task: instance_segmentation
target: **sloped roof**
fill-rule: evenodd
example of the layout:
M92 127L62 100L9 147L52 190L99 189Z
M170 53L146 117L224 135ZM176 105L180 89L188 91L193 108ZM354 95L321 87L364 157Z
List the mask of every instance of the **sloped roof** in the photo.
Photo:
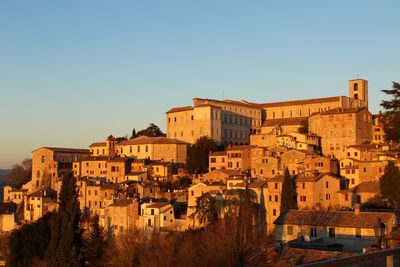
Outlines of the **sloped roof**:
M135 200L133 199L121 199L116 201L112 204L108 206L127 206L133 203L134 203Z
M286 126L295 125L300 125L303 120L307 120L307 117L296 117L294 118L287 118L273 119L269 119L265 120L262 126L263 127L272 127L276 125Z
M276 102L270 103L258 104L260 107L265 108L277 107L286 106L301 105L310 104L314 104L332 102L336 102L340 100L340 96L336 96L336 97L315 98L311 99L297 100L290 101Z
M43 188L45 189L41 189L30 194L27 195L30 197L57 197L57 192L49 188Z
M89 147L93 147L106 146L106 142L94 142L96 143L92 143Z
M40 149L48 149L54 152L71 153L76 153L89 154L90 152L90 150L88 149L84 149L70 148L52 147L42 147L38 149L37 149L31 152L34 152Z
M181 107L173 108L166 112L167 114L170 113L178 112L182 111L193 110L193 107L191 106L184 106L186 107Z
M227 151L236 150L245 150L251 148L251 146L249 145L233 145L235 146L231 146L227 148Z
M374 193L379 194L380 192L380 185L379 181L369 181L367 182L363 182L354 187L350 189L342 190L339 192L346 192L363 193Z
M117 146L132 145L136 145L155 144L189 144L185 142L177 139L173 139L165 137L155 137L141 136L133 139L122 141L116 145L119 145Z
M340 114L349 113L356 113L362 110L367 109L365 108L334 108L336 109L332 109L319 113L322 115Z
M359 214L355 214L355 212L343 211L325 211L303 210L291 210L282 213L274 222L274 224L290 224L297 225L320 226L350 227L359 228L373 228L379 219L381 219L383 223L387 224L394 215L394 213L386 212L360 212Z
M155 202L147 206L147 208L161 208L170 204L167 202Z
M212 156L225 156L227 153L227 151L215 151L217 152L213 152L209 155Z

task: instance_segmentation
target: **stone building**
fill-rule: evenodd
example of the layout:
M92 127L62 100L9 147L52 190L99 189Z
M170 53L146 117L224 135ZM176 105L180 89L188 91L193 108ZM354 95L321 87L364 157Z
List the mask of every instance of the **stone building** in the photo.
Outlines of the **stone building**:
M347 188L347 179L338 177L333 175L321 173L307 173L295 177L297 198L297 204L299 209L311 209L316 208L328 210L329 209L335 209L340 206L338 190L339 191Z
M222 101L210 99L205 99L195 98L193 106L174 108L167 112L167 136L170 138L176 138L191 143L195 143L197 139L203 136L208 136L218 143L236 145L249 143L249 136L251 132L260 128L262 120L262 110L250 104L244 103L237 101L226 100Z
M29 188L31 192L50 186L52 189L56 189L55 187L58 179L61 179L63 174L72 172L73 166L73 162L77 161L90 155L90 151L86 149L63 148L47 147L43 147L38 149L37 149L32 152L32 178L30 182Z
M148 231L154 232L152 231L158 232L161 230L170 230L174 229L175 225L175 218L174 209L173 205L166 202L149 202L147 203L143 203L140 208L141 212L139 218L139 227L140 227Z
M57 192L49 188L45 188L38 190L25 196L24 203L24 220L27 222L32 222L37 220L47 213L57 209Z
M231 146L226 149L226 151L220 152L214 152L209 155L209 170L211 171L219 169L237 170L246 172L250 170L251 159L250 158L250 151L251 147L246 145L241 145L237 146Z
M280 241L287 242L295 240L301 241L302 238L312 242L314 240L319 239L320 243L330 244L337 243L343 245L343 251L362 252L363 248L368 248L373 244L374 238L374 228L379 218L386 226L386 233L390 233L394 226L395 214L390 212L360 212L358 208L354 212L342 211L292 210L282 213L275 222L275 238Z
M344 208L352 208L359 204L360 205L365 204L369 200L375 196L380 194L380 185L379 181L371 181L367 182L363 182L349 189L345 189L338 192L339 194L339 201L340 205Z
M309 119L309 132L317 135L321 137L321 143L322 153L326 156L330 156L342 159L346 157L346 147L353 145L359 145L372 140L372 122L371 115L366 108L352 108L344 109L338 108L340 109L333 109L311 115Z
M175 139L163 137L152 137L142 136L132 139L117 142L115 138L109 135L106 142L99 142L91 144L90 147L91 155L95 157L102 156L110 157L114 156L125 157L133 157L136 159L142 159L159 160L180 163L186 162L187 155L188 143Z
M139 206L138 202L134 199L119 199L121 200L116 200L106 208L104 218L101 223L102 226L110 232L115 235L120 234L128 230L138 226L139 215Z
M80 204L80 208L83 214L88 216L101 215L102 211L110 204L112 203L115 190L115 188L103 178L83 178L78 180L77 181L77 187L78 199Z

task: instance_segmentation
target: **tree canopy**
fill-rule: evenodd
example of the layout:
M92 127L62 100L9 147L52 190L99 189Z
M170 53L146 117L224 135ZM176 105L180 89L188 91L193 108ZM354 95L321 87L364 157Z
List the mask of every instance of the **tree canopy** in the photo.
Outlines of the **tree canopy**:
M298 129L298 131L299 133L308 134L308 130L309 132L308 127L309 129L308 124L308 119L303 119L305 120L301 121L300 126Z
M11 186L19 188L20 187L31 180L32 168L32 159L27 159L23 160L20 164L17 164L13 165L12 169L8 174L6 177L7 179L11 184Z
M7 266L15 267L24 266L31 266L35 259L43 260L49 244L51 236L50 233L50 219L52 215L51 213L48 213L42 217L35 222L28 224L23 225L20 229L13 231L8 241L9 252L7 256Z
M383 90L381 91L388 95L393 99L387 100L383 100L380 105L384 108L384 129L386 136L386 141L391 141L400 142L400 83L393 82L392 89Z
M384 175L380 177L380 187L381 195L394 205L396 207L398 207L400 203L400 172L398 167L391 161L390 161L385 168L385 170Z
M58 211L54 213L51 219L51 238L48 252L46 257L48 266L53 267L53 266L70 267L83 266L82 247L82 232L79 226L80 217L81 215L76 188L76 178L71 174L64 174L61 189L59 196L59 207Z
M135 127L132 131L131 139L134 138L141 136L156 137L164 137L167 135L165 134L164 134L158 126L153 123L150 123L148 127L145 129L136 132Z
M187 170L191 173L200 174L208 172L209 163L208 158L210 152L214 152L218 149L217 145L214 140L207 136L201 136L196 142L196 143L191 146L187 159Z
M96 214L91 220L90 229L87 237L84 243L84 254L89 266L104 266L104 258L106 242L106 234L103 227L99 226L99 218Z

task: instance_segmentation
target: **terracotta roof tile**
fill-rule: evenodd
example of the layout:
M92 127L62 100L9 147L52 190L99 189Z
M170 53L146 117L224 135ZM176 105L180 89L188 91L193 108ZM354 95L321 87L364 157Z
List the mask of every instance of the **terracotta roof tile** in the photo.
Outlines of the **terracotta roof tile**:
M269 103L259 104L257 104L263 108L267 108L284 106L303 105L307 104L311 104L316 103L314 104L332 102L336 102L340 100L340 96L336 96L336 97L317 98L301 100L288 101L278 102Z
M184 106L186 107L181 107L173 108L166 112L166 114L171 113L185 111L189 110L193 110L193 107L191 106Z
M155 137L141 136L133 139L122 141L116 145L118 146L131 145L135 145L154 144L189 144L185 142L177 139L173 139L165 137Z
M94 142L96 143L92 143L89 147L93 147L106 146L106 142Z
M321 226L351 227L358 228L373 228L379 219L381 219L383 223L387 224L394 215L394 213L386 212L360 212L359 214L355 214L355 212L341 211L322 211L294 210L290 210L282 213L275 221L274 224L287 224L298 225Z
M305 117L297 117L295 118L290 118L272 119L268 119L263 123L262 127L271 127L277 125L300 125L303 120L307 120L307 118Z

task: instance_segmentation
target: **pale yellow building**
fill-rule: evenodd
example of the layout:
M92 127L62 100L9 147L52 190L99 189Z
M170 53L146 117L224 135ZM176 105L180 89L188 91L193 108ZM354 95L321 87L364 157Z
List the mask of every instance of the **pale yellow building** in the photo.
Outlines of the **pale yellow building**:
M175 227L175 218L174 209L173 205L166 202L148 202L142 204L140 208L141 212L139 218L140 224L139 222L140 227L148 231L154 232L152 231L158 232L161 230L173 230Z
M28 189L22 189L24 188L19 189L15 189L10 186L4 186L3 189L3 202L12 202L18 205L22 203L28 191Z
M214 152L209 155L209 170L211 171L219 169L237 170L239 171L248 172L251 166L251 162L250 153L251 147L246 145L241 145L239 146L231 146L227 148L225 152Z
M319 173L309 173L305 174L296 176L295 180L296 184L297 200L297 205L299 209L322 209L327 210L338 209L340 205L340 201L338 192L342 190L347 188L347 179L334 176L329 174Z
M388 212L361 212L358 210L354 212L342 211L290 210L279 217L275 222L275 239L286 242L303 238L304 239L310 241L318 239L322 242L329 243L338 243L343 245L343 250L349 252L355 252L360 253L365 248L369 248L373 243L375 236L374 231L374 227L377 223L379 218L386 226L385 234L390 233L394 226L394 222L396 217L394 213Z
M193 106L174 108L167 112L167 136L171 138L176 138L191 143L195 143L197 139L203 136L208 136L218 143L234 145L238 145L249 144L249 134L255 131L258 131L261 126L262 120L262 110L255 106L243 102L228 100L221 101L219 100L195 98Z
M57 209L57 192L49 188L44 188L29 194L25 196L24 205L24 220L27 222L32 222L37 220L47 213L53 211Z

